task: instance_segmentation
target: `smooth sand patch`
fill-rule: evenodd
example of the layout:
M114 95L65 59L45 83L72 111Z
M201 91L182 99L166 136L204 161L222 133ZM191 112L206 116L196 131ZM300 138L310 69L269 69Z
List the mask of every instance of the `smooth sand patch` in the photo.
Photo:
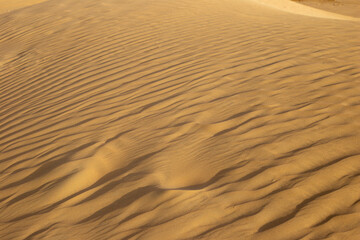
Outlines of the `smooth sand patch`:
M312 7L339 14L360 18L360 2L357 0L335 0L331 1L327 0L300 0L299 3Z
M360 18L353 17L333 12L324 10L310 6L304 5L294 1L288 0L253 0L255 1L273 8L291 13L296 14L313 17L324 18L330 19L343 20L360 21ZM300 3L302 3L301 0Z
M48 0L0 0L0 14L3 13L9 12L17 9L29 6L43 2Z

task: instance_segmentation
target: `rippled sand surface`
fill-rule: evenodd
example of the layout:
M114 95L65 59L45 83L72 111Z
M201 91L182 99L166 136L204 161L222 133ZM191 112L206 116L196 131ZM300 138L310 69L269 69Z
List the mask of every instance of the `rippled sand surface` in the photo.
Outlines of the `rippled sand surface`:
M348 17L287 4L286 0L272 0L265 4L259 0L60 0L52 0L0 14L0 240L33 239L60 240L145 239L254 239L258 240L317 239L360 239L360 21Z

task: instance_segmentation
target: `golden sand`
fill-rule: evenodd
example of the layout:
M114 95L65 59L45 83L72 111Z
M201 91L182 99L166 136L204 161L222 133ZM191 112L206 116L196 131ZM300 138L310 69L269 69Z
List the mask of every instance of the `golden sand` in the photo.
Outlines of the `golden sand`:
M14 10L22 8L36 4L46 1L47 0L0 0L0 14L3 13L9 12Z
M287 0L137 0L53 0L21 8L37 1L0 1L0 78L0 240L41 239L51 240L188 239L290 240L295 239L360 239L360 20L344 12L332 12L320 7L316 9Z

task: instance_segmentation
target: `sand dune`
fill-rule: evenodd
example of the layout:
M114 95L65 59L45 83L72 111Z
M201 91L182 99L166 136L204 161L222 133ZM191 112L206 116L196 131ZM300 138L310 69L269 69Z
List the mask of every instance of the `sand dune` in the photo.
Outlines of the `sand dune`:
M360 235L360 34L360 22L333 17L320 18L295 14L291 11L281 11L253 0L176 0L133 0L129 1L109 0L52 0L0 15L0 239L69 239L73 240L110 239L323 239L358 239Z
M360 18L344 15L329 11L325 11L321 9L315 8L311 6L304 5L290 0L254 0L254 1L265 5L278 10L285 11L290 13L302 15L306 16L323 18L341 20L359 21L360 19Z
M360 2L357 0L331 0L333 1L325 0L297 0L298 3L315 8L338 14L349 16L357 18L360 18Z
M5 12L9 12L17 9L26 7L46 1L47 0L0 0L0 14Z

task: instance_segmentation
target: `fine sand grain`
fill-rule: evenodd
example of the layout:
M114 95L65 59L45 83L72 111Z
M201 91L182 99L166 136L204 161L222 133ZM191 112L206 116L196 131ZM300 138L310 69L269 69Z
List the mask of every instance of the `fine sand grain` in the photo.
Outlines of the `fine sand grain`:
M22 8L36 4L46 1L47 0L0 0L0 14Z
M297 0L297 2L301 3L308 6L319 9L334 13L360 18L360 1L358 0Z
M52 0L12 11L0 0L0 97L0 240L41 239L51 240L188 239L292 240L297 239L360 239L360 23L356 17L322 11L285 0L196 0ZM21 1L25 4L37 1Z

